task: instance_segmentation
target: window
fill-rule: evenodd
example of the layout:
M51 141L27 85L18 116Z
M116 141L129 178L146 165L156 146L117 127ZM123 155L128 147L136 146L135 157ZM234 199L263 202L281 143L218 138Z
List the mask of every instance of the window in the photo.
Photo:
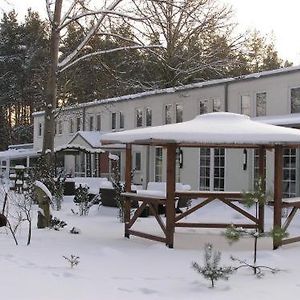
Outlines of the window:
M143 125L143 113L142 109L136 109L136 127L142 127Z
M200 190L210 190L210 149L208 148L200 148Z
M141 171L141 154L140 152L136 152L135 155L135 170L137 171Z
M218 148L220 149L214 149L214 191L224 191L224 187L225 169L225 149L224 149Z
M96 117L96 129L97 131L101 131L101 115L98 114Z
M299 113L300 111L300 87L298 88L292 88L291 91L291 113Z
M183 121L183 105L181 104L176 104L176 123L184 122Z
M155 182L161 182L162 180L162 148L156 148L155 151Z
M61 135L63 131L62 121L60 119L58 122L58 134Z
M73 133L74 131L74 121L75 120L71 119L69 121L69 133Z
M145 112L146 116L146 126L152 126L152 110L150 108L146 108Z
M123 129L124 127L124 115L121 111L119 114L119 128Z
M94 129L94 116L90 116L89 119L89 131L93 131Z
M208 113L208 100L201 100L200 103L200 114L204 114Z
M38 136L42 136L42 123L38 123Z
M81 129L81 119L79 116L76 120L76 131L80 131Z
M111 126L112 130L116 129L116 113L112 113L111 116Z
M172 104L166 104L165 107L164 111L165 115L165 120L164 120L165 122L163 123L167 124L171 124L172 122Z
M225 183L225 149L217 148L213 149L207 148L200 148L200 180L199 184L200 190L224 191Z
M222 110L222 103L220 99L213 99L213 112L221 112Z
M267 96L266 92L256 93L256 116L266 116L266 96Z
M245 95L241 96L241 114L248 115L246 116L251 116L251 100L249 95Z
M90 116L89 119L89 131L93 131L94 129L94 116Z
M296 188L296 172L297 168L296 163L296 149L284 149L283 158L283 178L282 182L283 188L282 194L283 192L283 197L289 198L290 197L295 197L297 193Z

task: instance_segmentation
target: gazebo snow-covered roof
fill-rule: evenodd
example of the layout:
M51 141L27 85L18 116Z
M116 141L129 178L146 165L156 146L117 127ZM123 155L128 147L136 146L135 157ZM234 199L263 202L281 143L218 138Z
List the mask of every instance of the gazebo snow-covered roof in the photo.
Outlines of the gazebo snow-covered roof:
M223 112L200 115L189 121L173 124L129 130L120 132L106 134L102 136L102 143L116 143L141 144L160 144L164 145L169 144L177 144L182 146L205 145L241 146L242 147L263 145L268 146L294 144L300 144L300 130L289 128L285 128L251 120L248 116Z
M258 165L259 175L262 179L263 185L265 185L266 148L274 151L274 228L278 227L284 230L287 228L300 205L300 201L294 199L293 209L285 224L281 226L281 216L283 204L282 200L283 148L300 147L300 130L273 125L251 120L248 116L225 112L218 112L201 115L196 117L192 120L180 123L109 133L102 136L102 144L119 143L126 144L126 164L125 187L126 191L123 195L125 202L125 237L132 235L163 242L171 248L173 248L175 227L216 228L225 228L229 224L213 223L190 223L183 221L185 217L213 200L218 199L255 223L253 224L234 224L238 226L251 226L247 228L256 228L260 231L264 231L264 204L259 205L258 217L251 215L234 204L233 198L242 197L243 193L226 191L222 192L193 191L181 192L176 191L176 148L181 147L191 147L254 148L258 149L259 160ZM131 192L132 149L132 145L146 145L161 146L166 148L166 198L148 197L143 197ZM131 228L147 204L149 206L162 230L164 235L163 237L135 230ZM175 212L175 198L182 197L189 197L206 198L203 202L190 209L178 216ZM164 203L166 208L166 220L165 225L155 211L156 203ZM273 242L274 249L284 244L300 241L300 236L277 241L274 237ZM130 204L133 200L143 201L142 205L135 213L132 218L130 214Z

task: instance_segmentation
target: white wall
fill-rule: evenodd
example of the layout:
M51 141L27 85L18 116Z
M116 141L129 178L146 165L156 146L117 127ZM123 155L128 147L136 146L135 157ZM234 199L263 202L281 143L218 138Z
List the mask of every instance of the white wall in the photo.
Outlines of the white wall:
M200 100L209 100L210 112L212 109L212 99L220 99L223 103L223 111L225 108L225 83L215 84L202 87L139 97L134 98L121 101L111 101L111 103L101 104L102 103L85 105L85 130L89 130L89 116L93 115L96 123L96 115L101 113L102 125L101 131L111 131L111 112L122 112L125 117L125 128L121 130L135 128L135 110L140 107L143 111L146 107L152 108L152 126L160 125L164 124L164 108L165 104L173 104L173 123L175 120L175 104L179 103L183 105L183 121L190 120L200 113ZM299 71L274 75L276 76L258 77L244 80L228 81L228 111L238 113L240 113L241 99L241 95L249 95L251 98L252 117L255 115L255 103L256 93L261 92L267 92L267 115L281 115L290 113L290 90L291 88L300 86L300 69ZM251 151L248 151L248 164L246 172L242 170L242 150L227 150L226 159L226 173L225 188L228 190L245 190L252 188L253 168L252 156ZM184 148L184 159L183 168L180 169L181 181L185 183L189 183L196 190L199 186L199 149L190 149ZM60 117L63 122L63 134L55 136L55 146L66 144L74 134L69 133L69 121L71 117L75 120L78 116L82 116L83 107L77 109L69 110L65 113L61 114ZM37 137L38 127L38 122L43 122L43 115L37 114L34 118L34 149L41 149L42 145L42 137ZM154 180L154 147L149 147L149 181ZM268 154L268 185L272 187L273 167L272 155ZM142 147L142 169L146 171L146 147ZM136 176L136 181L146 180L148 174L139 172ZM164 175L166 166L164 161ZM124 162L124 157L122 157L122 165Z

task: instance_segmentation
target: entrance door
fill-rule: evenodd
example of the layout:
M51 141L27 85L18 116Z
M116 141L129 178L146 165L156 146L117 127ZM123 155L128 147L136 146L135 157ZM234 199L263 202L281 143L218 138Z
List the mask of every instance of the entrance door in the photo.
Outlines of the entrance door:
M200 190L217 191L224 191L225 183L225 149L221 148L200 148L200 177L199 186Z

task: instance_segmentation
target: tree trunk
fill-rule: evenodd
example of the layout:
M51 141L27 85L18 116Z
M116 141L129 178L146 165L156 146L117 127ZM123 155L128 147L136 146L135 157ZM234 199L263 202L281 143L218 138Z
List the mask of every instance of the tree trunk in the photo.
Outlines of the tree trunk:
M55 126L55 120L54 118L57 100L57 91L58 59L60 36L60 30L59 30L61 14L62 4L63 0L56 0L55 5L54 18L52 26L50 46L50 60L51 62L49 66L46 98L45 115L44 130L44 134L42 154L50 154L49 157L52 161L53 157L54 144Z

